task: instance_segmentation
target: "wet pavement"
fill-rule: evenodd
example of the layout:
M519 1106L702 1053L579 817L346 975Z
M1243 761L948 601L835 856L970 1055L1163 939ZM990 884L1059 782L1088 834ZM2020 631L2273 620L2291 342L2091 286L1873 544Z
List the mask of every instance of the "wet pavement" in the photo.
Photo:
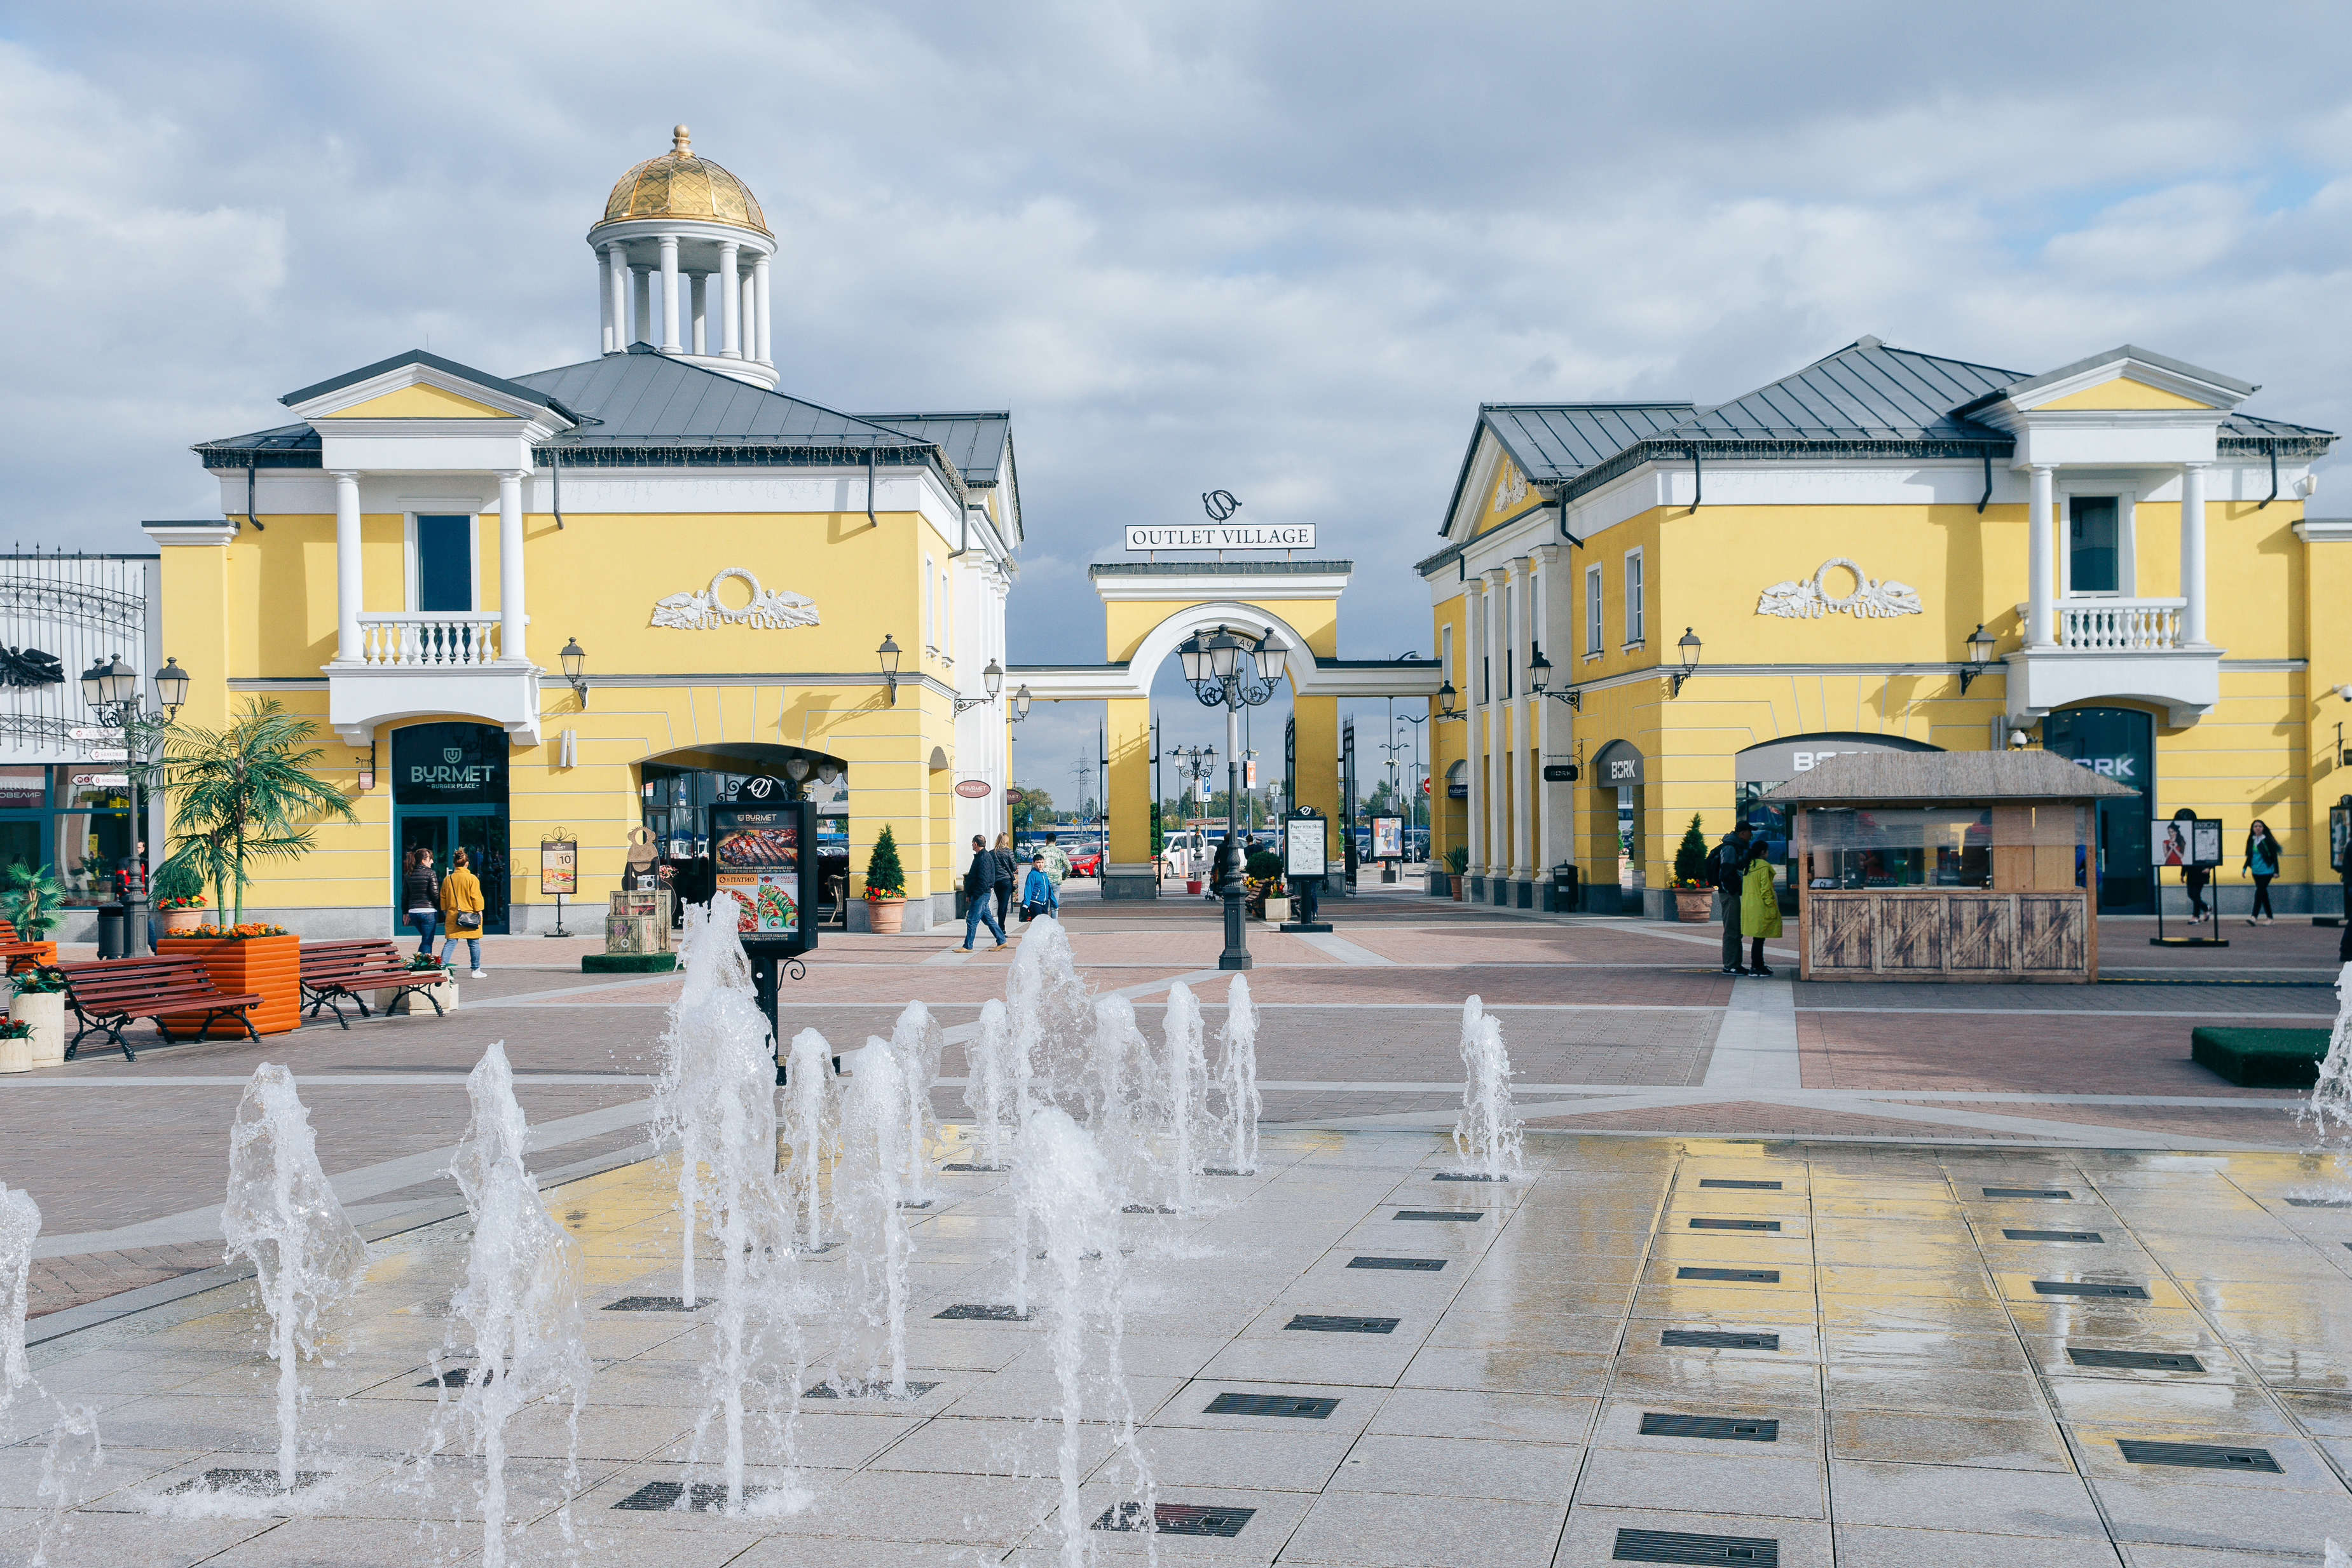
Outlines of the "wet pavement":
M1425 1133L1267 1131L1258 1176L1216 1182L1216 1207L1192 1216L1133 1216L1125 1364L1162 1502L1244 1519L1232 1536L1162 1536L1164 1560L1384 1565L1687 1563L2175 1567L2318 1560L2325 1538L2352 1539L2352 1208L2328 1206L2329 1169L2294 1152L2056 1150L1529 1134L1527 1178L1503 1186L1434 1182L1452 1155ZM673 1172L651 1160L548 1189L545 1201L583 1246L594 1376L570 1501L590 1560L754 1565L1047 1562L1058 1532L1042 1323L939 1320L947 1306L1004 1300L1008 1224L1001 1175L944 1175L940 1202L909 1218L917 1248L909 1376L937 1385L918 1402L810 1401L796 1426L805 1510L760 1520L616 1510L647 1482L711 1479L686 1463L704 1403L697 1375L709 1316L599 1311L622 1296L677 1291ZM203 1469L264 1464L276 1433L252 1285L236 1282L35 1346L34 1367L53 1394L96 1408L109 1460L53 1563L367 1565L466 1559L478 1545L467 1460L414 1465L436 1406L425 1377L464 1253L462 1219L378 1240L368 1282L311 1379L305 1468L334 1471L333 1498L310 1518L176 1521L141 1511L143 1500ZM521 1561L560 1561L562 1425L543 1408L518 1417L510 1484L537 1525ZM28 1553L42 1438L20 1400L0 1462L0 1553ZM1329 1401L1316 1416L1210 1412L1232 1394ZM1383 1333L1292 1327L1299 1319L1395 1320ZM1140 1553L1140 1536L1101 1532L1102 1553ZM1418 1260L1433 1269L1349 1268L1357 1257ZM1107 1428L1082 1445L1089 1470L1109 1458ZM817 1281L839 1273L837 1254L802 1265ZM1084 1509L1099 1515L1114 1500L1092 1481Z

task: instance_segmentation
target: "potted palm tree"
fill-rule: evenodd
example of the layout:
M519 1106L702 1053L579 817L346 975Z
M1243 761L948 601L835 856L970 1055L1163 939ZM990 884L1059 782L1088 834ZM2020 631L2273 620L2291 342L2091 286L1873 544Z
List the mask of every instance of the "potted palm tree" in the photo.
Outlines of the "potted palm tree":
M0 911L14 927L18 940L26 943L47 943L52 930L60 923L64 894L47 863L34 867L20 862L10 864L0 885ZM56 953L52 946L41 962L53 960Z
M881 934L898 934L902 929L905 897L905 877L891 827L885 823L870 855L865 880L864 896L868 907L870 930Z
M1465 881L1468 854L1466 847L1457 845L1445 850L1444 860L1451 886L1451 896L1455 901L1464 901L1465 894Z
M159 940L158 952L196 956L219 989L268 998L252 1014L254 1029L263 1033L289 1031L299 1024L299 937L279 925L246 920L244 900L257 861L298 858L314 846L316 821L323 817L356 821L346 797L310 771L324 753L309 743L316 734L310 722L272 700L252 700L226 728L216 731L184 726L169 732L157 774L171 800L172 852L159 878L212 887L215 924L199 924L185 934ZM242 1025L220 1019L207 1033L242 1037Z

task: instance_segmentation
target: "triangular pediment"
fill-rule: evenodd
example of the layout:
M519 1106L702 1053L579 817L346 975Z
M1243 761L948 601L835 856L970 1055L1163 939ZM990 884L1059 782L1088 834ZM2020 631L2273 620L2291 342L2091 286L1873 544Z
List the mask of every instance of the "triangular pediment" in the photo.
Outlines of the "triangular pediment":
M334 418L502 418L513 416L507 412L446 388L420 381L318 416Z
M561 402L530 388L424 350L411 351L284 395L280 401L305 420L366 419L537 419L559 430L575 422Z
M2226 413L2259 389L2252 383L2127 344L2016 382L1956 412L1968 414L2000 407L2019 414L2051 413L2189 414Z

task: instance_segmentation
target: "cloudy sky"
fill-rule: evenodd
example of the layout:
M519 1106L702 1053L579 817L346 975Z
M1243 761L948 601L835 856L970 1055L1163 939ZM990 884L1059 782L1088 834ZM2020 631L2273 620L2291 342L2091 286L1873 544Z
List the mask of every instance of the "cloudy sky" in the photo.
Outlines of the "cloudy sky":
M1578 6L1556 4L749 5L0 5L0 223L12 239L14 371L0 385L7 538L87 549L142 549L136 519L217 513L188 444L282 420L278 393L415 345L512 373L588 357L598 329L593 263L582 236L619 171L666 148L673 122L756 190L781 240L775 346L786 390L834 407L1012 407L1031 532L1011 631L1016 660L1100 657L1086 563L1115 553L1121 524L1190 522L1206 488L1240 495L1246 520L1317 522L1324 552L1359 563L1343 612L1343 653L1390 656L1426 643L1425 595L1408 564L1429 549L1479 401L1730 397L1870 332L1895 344L2036 371L2127 340L2263 383L2249 411L2350 430L2346 259L2352 252L2352 115L2340 73L2352 13L2317 5L2094 5ZM1041 709L1023 734L1022 769L1091 741L1094 716ZM1187 705L1171 705L1171 738L1211 738Z

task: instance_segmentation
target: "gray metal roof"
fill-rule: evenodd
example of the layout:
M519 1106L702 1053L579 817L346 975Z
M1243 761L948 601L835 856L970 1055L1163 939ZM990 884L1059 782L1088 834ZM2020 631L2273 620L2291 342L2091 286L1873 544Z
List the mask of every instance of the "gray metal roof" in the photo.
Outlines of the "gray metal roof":
M1696 405L1686 402L1561 404L1482 404L1481 417L1529 478L1548 482L1569 476L1604 460L1632 444L1677 425L1696 413Z
M587 453L604 447L811 444L877 450L919 449L934 444L869 421L764 389L668 356L638 342L627 351L516 378L520 384L558 399L582 416L583 424L541 444Z
M1788 376L1678 423L1664 438L1742 441L1830 440L1926 441L1976 440L2007 443L2005 434L1957 416L1952 411L2018 382L2020 372L1888 347L1875 338L1866 337Z
M1811 770L1762 793L1763 800L1895 804L1925 801L2079 800L2108 797L2134 797L2139 792L2056 754L2037 748L2008 751L1850 753L1822 758Z
M892 429L938 445L948 462L959 468L968 484L983 487L996 484L1008 459L1011 438L1011 414L1004 410L961 413L870 413L859 416L867 422Z

